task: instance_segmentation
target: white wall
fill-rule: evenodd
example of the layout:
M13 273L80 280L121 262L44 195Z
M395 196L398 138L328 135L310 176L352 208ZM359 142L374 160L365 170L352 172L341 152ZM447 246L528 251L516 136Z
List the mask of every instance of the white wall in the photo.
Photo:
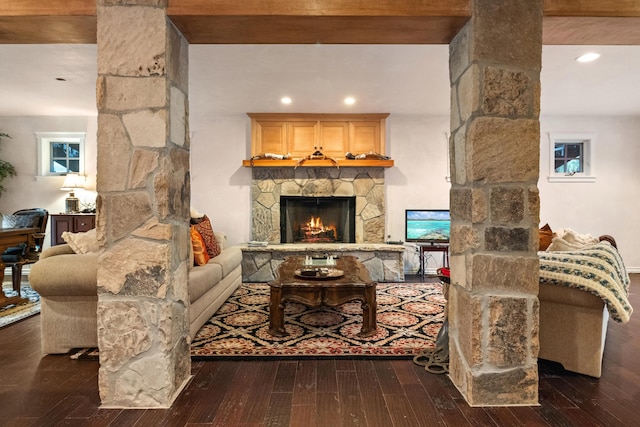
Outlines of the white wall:
M86 132L85 147L85 171L88 187L95 189L97 154L96 134L97 130L97 117L69 117L53 116L9 117L0 117L0 129L12 137L3 139L0 148L0 158L9 162L16 168L18 175L4 181L5 192L0 196L0 213L10 214L19 209L39 207L47 209L50 214L64 212L65 208L65 200L70 192L59 190L65 177L37 177L37 141L35 132ZM95 201L95 192L80 190L75 193L81 201ZM45 246L50 245L49 226L45 240Z
M640 169L637 165L640 158L640 117L542 117L541 122L541 168L539 184L541 200L541 224L548 222L552 228L571 228L578 232L595 235L610 234L617 239L622 256L629 270L640 273ZM191 165L192 205L211 218L214 229L226 232L231 244L246 242L250 237L250 198L251 170L242 166L242 161L250 156L250 121L246 115L232 115L191 122ZM387 189L387 234L393 240L404 240L404 210L408 208L447 208L450 185L444 177L448 174L446 134L449 128L449 118L443 117L398 116L392 113L387 120L387 153L395 160L395 167L385 170ZM95 176L95 118L26 117L0 117L0 129L12 135L13 139L5 140L1 148L0 156L18 167L19 176L6 182L7 191L0 199L0 212L10 212L26 206L42 206L54 213L63 210L66 193L59 190L61 179L35 179L36 161L35 131L87 131L87 170ZM548 132L593 132L596 137L596 183L550 183L546 180L548 173ZM413 250L408 247L406 259L408 271L415 271L417 259Z
M196 123L191 122L191 206L208 216L215 231L221 231L227 234L229 244L236 244L246 242L250 239L250 206L251 170L242 166L242 160L250 158L250 119L245 115L215 117L208 121Z
M640 167L640 117L556 117L541 118L541 148L539 189L541 198L541 207L540 218L541 224L549 223L552 229L570 228L578 232L598 236L604 234L612 235L617 241L619 250L628 269L635 272L640 272ZM595 183L550 183L547 178L549 173L549 134L559 132L589 132L594 134L595 144L595 174L597 178Z

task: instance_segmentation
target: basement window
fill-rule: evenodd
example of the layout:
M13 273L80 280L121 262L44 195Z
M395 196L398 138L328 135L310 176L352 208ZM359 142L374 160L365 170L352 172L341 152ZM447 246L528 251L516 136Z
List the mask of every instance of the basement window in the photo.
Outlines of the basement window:
M84 174L85 133L46 133L36 132L38 156L38 176L58 176L73 172L82 175Z
M594 139L593 134L581 133L553 133L549 135L550 146L549 165L550 163L548 182L595 182L596 178L594 172Z

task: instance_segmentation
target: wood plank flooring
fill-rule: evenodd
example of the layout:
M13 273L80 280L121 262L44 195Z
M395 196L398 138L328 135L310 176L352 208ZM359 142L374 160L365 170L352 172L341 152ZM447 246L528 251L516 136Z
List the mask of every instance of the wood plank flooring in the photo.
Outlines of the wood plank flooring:
M41 356L39 315L0 329L0 426L222 426L226 427L291 426L318 427L365 426L370 427L435 426L637 426L640 422L640 316L637 312L625 326L610 321L601 379L597 379L564 371L560 365L540 360L540 406L481 408L470 408L446 376L430 374L409 360L261 360L223 361L193 361L192 366L193 379L169 410L125 410L101 409L97 383L98 361L75 361L64 355ZM640 274L633 274L630 303L638 310L640 306Z

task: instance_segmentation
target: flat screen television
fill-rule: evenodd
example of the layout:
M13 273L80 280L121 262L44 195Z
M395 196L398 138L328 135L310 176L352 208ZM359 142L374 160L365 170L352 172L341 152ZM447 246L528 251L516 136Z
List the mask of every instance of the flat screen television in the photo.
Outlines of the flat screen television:
M439 209L407 209L405 212L405 239L407 242L440 243L448 243L450 238L450 214L449 210Z

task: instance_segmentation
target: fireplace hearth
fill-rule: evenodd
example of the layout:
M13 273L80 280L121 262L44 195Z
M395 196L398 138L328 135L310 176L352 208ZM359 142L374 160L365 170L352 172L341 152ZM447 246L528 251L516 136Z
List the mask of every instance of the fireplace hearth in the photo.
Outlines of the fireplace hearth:
M340 197L336 196L326 197L280 196L280 227L282 243L355 243L355 197Z

